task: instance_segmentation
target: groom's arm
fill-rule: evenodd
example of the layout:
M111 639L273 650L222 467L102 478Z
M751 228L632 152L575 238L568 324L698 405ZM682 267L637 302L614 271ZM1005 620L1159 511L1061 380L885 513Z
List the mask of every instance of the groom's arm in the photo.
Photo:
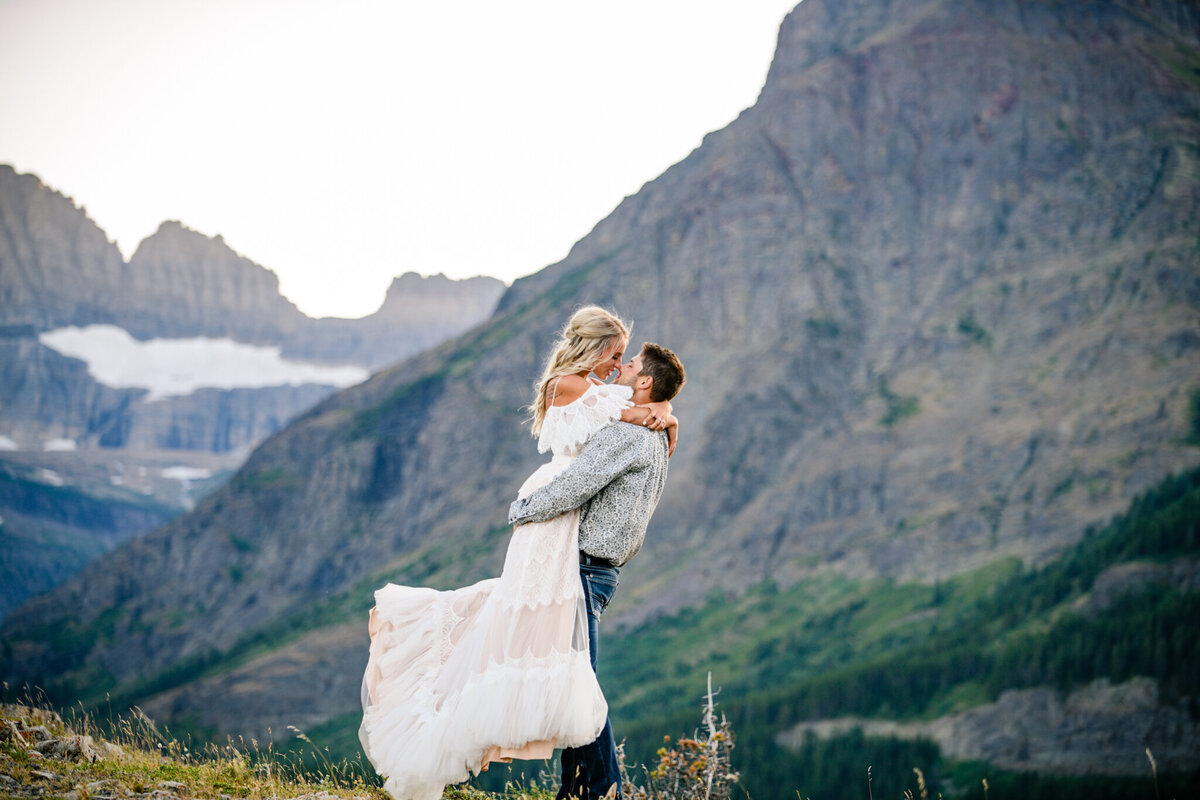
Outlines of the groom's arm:
M544 521L581 506L615 479L639 464L646 445L644 435L635 426L617 422L609 425L594 434L585 445L579 457L549 484L535 491L525 498L516 500L511 504L508 519L510 525Z

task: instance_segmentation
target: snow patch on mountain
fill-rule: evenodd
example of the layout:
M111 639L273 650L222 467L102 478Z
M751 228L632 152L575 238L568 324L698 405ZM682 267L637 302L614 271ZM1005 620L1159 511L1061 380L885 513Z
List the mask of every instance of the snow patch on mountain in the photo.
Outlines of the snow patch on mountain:
M188 395L201 388L228 389L313 384L343 388L362 382L370 375L365 368L354 366L331 366L303 363L282 358L280 347L243 344L228 338L215 339L202 337L138 341L122 328L110 325L92 325L85 327L67 327L40 334L41 343L66 356L84 360L93 379L113 388L143 388L149 390L148 400Z
M208 469L178 465L165 468L161 470L162 477L170 479L182 481L201 480L212 477L213 473Z

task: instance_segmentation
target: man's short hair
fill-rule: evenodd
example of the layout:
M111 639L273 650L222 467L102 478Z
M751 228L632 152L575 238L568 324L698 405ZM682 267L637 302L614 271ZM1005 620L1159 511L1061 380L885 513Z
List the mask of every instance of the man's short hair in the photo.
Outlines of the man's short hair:
M646 342L641 348L642 366L639 376L644 375L650 376L653 382L650 391L650 399L654 402L670 400L676 396L684 384L686 379L684 368L678 357L670 350L654 343Z

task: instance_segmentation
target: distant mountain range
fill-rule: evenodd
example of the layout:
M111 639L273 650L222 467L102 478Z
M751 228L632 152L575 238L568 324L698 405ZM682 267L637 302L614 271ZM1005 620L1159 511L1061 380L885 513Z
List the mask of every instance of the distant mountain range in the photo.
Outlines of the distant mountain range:
M66 326L113 324L139 338L228 337L243 343L282 346L285 355L310 361L359 364L373 369L392 364L487 318L504 288L499 280L483 277L462 281L406 274L394 281L380 310L364 319L309 318L281 295L276 274L235 253L221 237L198 234L176 221L165 222L139 246L127 263L102 230L69 198L43 184L35 175L19 174L10 166L0 164L0 213L5 235L0 240L0 328L12 336L24 331L42 332ZM380 341L375 334L392 333L392 339Z
M474 326L490 316L505 285L485 276L464 281L408 273L395 279L379 312L362 319L310 319L280 294L276 275L232 251L219 236L210 238L168 221L141 244L128 263L80 206L34 177L0 164L0 485L1 567L0 617L18 602L52 585L95 555L162 522L186 508L240 464L252 447L331 392ZM50 506L81 504L95 513L50 512Z
M661 506L606 618L605 685L621 725L645 731L695 705L694 673L710 668L735 698L796 685L818 668L829 673L828 697L854 698L849 669L955 622L953 615L1027 567L1049 564L1144 491L1199 461L1193 405L1200 383L1200 24L1191 3L889 0L805 0L784 20L771 70L756 104L618 207L560 262L513 284L488 322L323 401L260 446L232 479L183 517L95 562L66 584L15 611L4 624L0 674L13 685L36 679L63 702L114 696L207 736L312 727L351 747L372 589L386 580L445 587L497 573L506 543L505 510L521 481L539 462L520 412L556 330L575 305L601 302L634 322L634 343L657 340L679 352L690 378L676 405L683 429ZM938 705L880 704L862 717L1011 709L964 667L943 688ZM785 763L804 723L846 714L834 705L795 702L764 715L782 738L747 751ZM1062 677L1065 688L1100 677L1129 677L1096 671ZM1081 615L1058 593L1052 620ZM1174 566L1194 576L1195 555ZM1166 693L1149 706L1175 709Z

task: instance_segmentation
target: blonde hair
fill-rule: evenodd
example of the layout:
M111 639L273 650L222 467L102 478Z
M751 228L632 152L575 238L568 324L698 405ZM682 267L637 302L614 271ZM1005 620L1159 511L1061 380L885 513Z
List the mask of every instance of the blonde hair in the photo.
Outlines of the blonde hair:
M569 319L545 364L541 378L534 384L535 394L532 406L532 435L539 436L548 406L546 394L550 382L559 377L592 369L600 360L602 356L621 340L628 340L629 332L626 325L614 314L600 307L592 305L579 308Z

